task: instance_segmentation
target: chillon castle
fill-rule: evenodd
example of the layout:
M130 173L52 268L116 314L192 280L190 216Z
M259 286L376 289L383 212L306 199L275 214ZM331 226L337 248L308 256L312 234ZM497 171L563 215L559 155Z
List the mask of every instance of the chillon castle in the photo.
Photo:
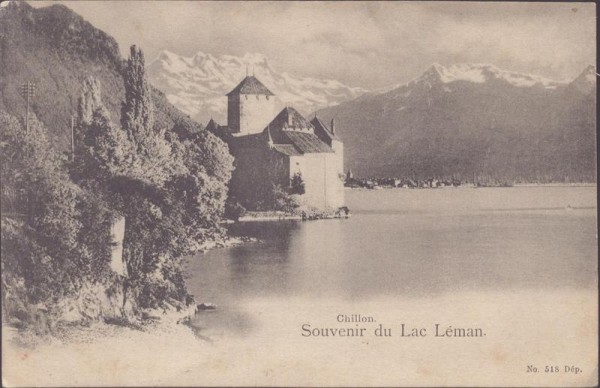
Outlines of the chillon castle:
M231 152L235 159L235 167L230 186L230 196L248 209L262 210L272 195L274 185L278 185L291 194L296 194L300 204L309 208L324 209L336 209L344 205L343 171L343 144L337 135L334 120L329 127L316 117L309 121L292 107L286 107L277 114L276 110L275 95L254 76L248 76L227 95L228 101L227 125L218 125L212 118L206 128L228 143Z

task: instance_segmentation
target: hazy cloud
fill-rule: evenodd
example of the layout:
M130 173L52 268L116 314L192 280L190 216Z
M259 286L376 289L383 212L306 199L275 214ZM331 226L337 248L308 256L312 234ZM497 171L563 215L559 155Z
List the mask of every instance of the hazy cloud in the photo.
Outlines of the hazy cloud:
M595 63L595 4L587 3L399 2L205 2L97 1L76 2L62 1L98 27L115 37L125 54L129 45L135 43L145 49L148 58L152 58L164 49L190 56L199 51L240 56L250 51L266 54L277 70L309 76L334 78L348 84L374 88L407 81L417 76L433 62L444 64L459 62L491 63L510 70L528 72L559 79L572 79L589 64ZM36 7L49 4L37 2Z

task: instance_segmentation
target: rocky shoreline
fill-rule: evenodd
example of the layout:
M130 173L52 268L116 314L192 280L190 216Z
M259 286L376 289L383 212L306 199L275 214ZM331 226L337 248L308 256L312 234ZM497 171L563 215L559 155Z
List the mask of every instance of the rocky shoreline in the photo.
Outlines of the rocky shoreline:
M118 338L124 336L129 337L133 333L151 335L162 335L172 332L176 332L180 335L190 334L190 338L198 338L188 323L199 311L213 310L218 307L208 301L195 301L188 305L172 299L163 303L160 308L141 310L138 316L132 317L115 318L115 314L102 317L102 312L105 306L98 306L98 312L97 316L81 317L71 308L71 316L66 312L64 319L56 324L51 332L45 333L39 333L32 329L22 328L9 322L3 323L2 333L5 343L24 349L31 349L44 345L72 343L86 343L105 337L111 337ZM194 253L204 253L210 250L229 247L249 242L256 242L256 238L241 236L226 236L199 243L194 249ZM95 289L85 290L92 292L101 292ZM86 294L80 299L89 300ZM62 305L69 302L62 300Z

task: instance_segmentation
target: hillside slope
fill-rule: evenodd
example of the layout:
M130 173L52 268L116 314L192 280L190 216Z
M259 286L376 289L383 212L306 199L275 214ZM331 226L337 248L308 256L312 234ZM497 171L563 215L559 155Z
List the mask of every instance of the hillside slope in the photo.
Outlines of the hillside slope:
M36 84L36 94L31 103L32 110L47 127L55 144L64 149L70 142L70 116L76 112L82 81L89 76L95 76L101 81L103 101L111 113L114 122L119 123L121 105L124 95L122 75L123 63L116 40L96 28L65 6L57 5L37 9L24 2L13 2L0 11L0 109L20 118L25 117L25 101L20 94L20 85L31 80ZM169 103L160 91L153 90L157 124L171 128L176 124L191 130L197 130L199 126Z
M345 164L358 176L458 176L465 180L474 175L501 179L522 181L581 180L595 180L596 84L594 67L588 67L573 83L561 83L534 76L505 71L490 65L462 64L447 67L433 65L418 79L384 93L366 95L339 105L316 112L322 119L336 118L340 135L345 142Z

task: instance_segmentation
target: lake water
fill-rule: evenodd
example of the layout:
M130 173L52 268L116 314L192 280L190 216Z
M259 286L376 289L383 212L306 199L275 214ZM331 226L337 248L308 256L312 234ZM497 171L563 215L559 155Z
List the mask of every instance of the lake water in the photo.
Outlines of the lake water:
M588 384L597 352L597 323L596 307L597 271L596 187L536 187L482 188L346 190L346 202L352 212L352 218L309 222L272 222L235 224L230 232L255 237L260 241L211 251L191 258L187 266L188 287L198 301L215 303L218 310L201 312L193 322L201 338L219 348L223 362L239 363L220 383L236 384L238 374L258 372L255 382L263 384L394 384L422 384L424 372L430 384L458 384L464 380L450 378L457 356L464 352L464 361L483 363L487 369L462 375L476 377L475 384L512 385L526 385L525 363L569 362L587 365L586 377L563 375L564 380L542 376L530 377L533 385ZM302 325L313 327L339 327L338 314L368 316L395 329L394 339L348 339L303 337ZM488 336L483 340L463 339L464 346L427 337L420 344L397 338L400 323L428 327L437 323L483 327ZM245 352L257 352L268 359L262 368ZM488 381L493 363L506 379ZM295 365L296 374L277 370L276 366ZM572 338L565 340L563 330L576 331ZM540 353L527 353L527 342Z

